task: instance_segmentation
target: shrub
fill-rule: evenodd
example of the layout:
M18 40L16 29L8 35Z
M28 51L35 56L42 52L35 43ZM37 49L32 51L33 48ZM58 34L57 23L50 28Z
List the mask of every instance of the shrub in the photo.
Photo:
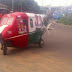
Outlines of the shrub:
M66 25L72 25L72 19L70 18L65 17L61 18L58 22L60 23L64 23Z

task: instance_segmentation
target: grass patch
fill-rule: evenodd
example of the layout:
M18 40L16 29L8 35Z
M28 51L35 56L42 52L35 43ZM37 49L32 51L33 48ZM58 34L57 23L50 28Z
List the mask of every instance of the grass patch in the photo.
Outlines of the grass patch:
M58 22L58 23L62 23L66 25L72 25L72 19L65 17L61 18Z

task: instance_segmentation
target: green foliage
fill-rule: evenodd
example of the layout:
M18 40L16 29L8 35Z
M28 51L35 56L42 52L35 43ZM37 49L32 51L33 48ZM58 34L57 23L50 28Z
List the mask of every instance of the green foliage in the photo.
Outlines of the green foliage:
M36 2L33 0L13 0L14 10L15 11L21 11L22 8L22 11L31 12L36 13L40 13L40 8L37 3L38 2ZM0 0L0 3L4 4L8 6L9 10L12 10L12 0Z
M72 19L70 18L64 17L57 22L62 23L64 23L66 25L72 25Z

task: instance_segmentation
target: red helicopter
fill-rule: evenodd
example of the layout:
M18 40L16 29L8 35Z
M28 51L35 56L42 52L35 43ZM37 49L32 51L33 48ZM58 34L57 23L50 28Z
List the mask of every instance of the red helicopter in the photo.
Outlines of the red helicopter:
M1 48L3 51L3 55L6 55L7 53L7 47L12 47L23 48L27 46L32 43L36 43L39 44L39 45L41 48L44 43L43 38L42 40L42 36L44 32L46 27L45 28L44 21L45 15L38 14L28 13L20 12L16 12L14 13L7 14L3 16L0 22L0 38Z

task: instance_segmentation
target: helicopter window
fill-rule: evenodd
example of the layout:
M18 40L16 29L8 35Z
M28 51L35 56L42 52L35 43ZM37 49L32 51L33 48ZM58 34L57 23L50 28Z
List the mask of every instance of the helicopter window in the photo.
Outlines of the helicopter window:
M32 29L33 27L33 19L30 19L30 25Z
M4 17L1 22L1 25L12 25L14 18L10 17L11 18L5 17Z

